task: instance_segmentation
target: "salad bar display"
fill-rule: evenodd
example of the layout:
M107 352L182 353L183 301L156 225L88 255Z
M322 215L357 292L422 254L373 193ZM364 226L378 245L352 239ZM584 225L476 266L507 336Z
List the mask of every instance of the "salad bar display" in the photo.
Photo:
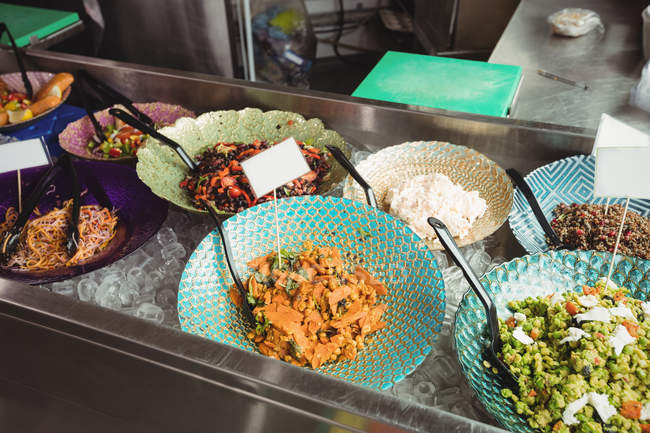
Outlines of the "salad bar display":
M78 159L82 205L77 219L66 174L45 192L42 204L20 221L21 194L28 196L43 174L43 168L4 173L0 229L4 262L0 267L0 329L11 329L0 340L2 380L122 420L133 420L133 407L141 410L138 420L160 431L194 431L192 426L221 424L230 431L256 431L251 423L267 422L271 430L314 431L332 426L352 431L377 431L379 425L399 431L497 432L499 427L514 432L649 432L650 424L649 352L650 270L647 241L650 201L633 199L610 281L602 281L608 274L613 236L623 212L618 199L607 203L591 196L594 157L582 156L591 150L593 133L471 116L411 111L399 105L373 105L351 98L309 94L122 65L116 62L31 52L26 57L41 70L61 71L87 69L135 100L170 101L134 105L150 137L101 109L72 123L58 136L62 149ZM270 193L256 197L240 164L289 137L294 137L310 171ZM545 235L518 187L514 188L504 167L521 169L559 243ZM18 344L39 344L47 358L67 362L34 365ZM32 102L11 90L0 94L4 109L28 110ZM15 253L5 255L13 227L22 225ZM87 386L102 387L102 396L83 398ZM450 227L448 241L431 221ZM68 358L79 360L77 372L68 371ZM189 154L185 162L169 141ZM217 225L205 215L209 210L222 221ZM490 341L502 342L490 356ZM466 271L459 255L478 276ZM197 417L190 424L179 413Z

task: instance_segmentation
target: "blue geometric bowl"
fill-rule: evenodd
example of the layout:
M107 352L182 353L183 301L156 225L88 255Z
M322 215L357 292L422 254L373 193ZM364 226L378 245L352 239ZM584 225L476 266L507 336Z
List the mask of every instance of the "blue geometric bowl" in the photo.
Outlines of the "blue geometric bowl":
M509 317L507 303L512 300L545 295L556 292L577 291L585 284L592 284L602 277L606 277L611 257L610 253L591 251L575 251L561 250L531 255L516 259L495 268L481 278L481 282L496 304L500 318ZM515 433L529 433L534 431L521 416L517 414L512 401L501 396L500 390L504 387L499 377L483 366L484 356L484 349L488 343L485 312L478 298L471 291L466 293L457 311L455 325L455 338L458 358L464 375L484 406L503 427ZM626 256L617 255L615 259L615 268L612 279L616 284L626 286L631 292L631 296L643 300L650 300L650 261Z
M606 198L594 198L593 193L595 158L589 155L578 155L559 160L536 169L524 178L535 195L546 218L550 221L553 217L552 211L559 203L593 203L602 204L606 203ZM532 254L548 250L544 233L533 214L521 191L517 188L514 195L513 205L509 217L510 226L516 238L528 253ZM628 208L646 217L650 217L650 200L632 199ZM612 198L610 204L624 204L625 198Z
M385 213L359 202L333 197L304 196L278 200L281 245L288 250L300 250L304 241L312 241L315 245L334 246L349 253L373 275L385 283L389 292L382 300L388 307L382 318L388 324L368 339L368 343L354 361L337 362L324 365L318 371L373 388L386 389L409 374L424 360L441 328L445 313L445 295L442 274L431 252L405 224ZM233 305L227 292L233 283L227 268L218 232L214 231L204 238L189 259L179 285L178 308L180 323L184 331L256 353L258 348L245 336L249 329L242 314ZM223 223L233 248L234 264L243 279L251 275L245 263L252 259L276 250L275 212L273 201L240 212Z

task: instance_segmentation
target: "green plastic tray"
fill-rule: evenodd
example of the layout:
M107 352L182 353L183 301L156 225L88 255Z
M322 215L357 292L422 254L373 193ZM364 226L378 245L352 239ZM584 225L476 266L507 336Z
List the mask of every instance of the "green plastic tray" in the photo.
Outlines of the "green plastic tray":
M17 46L23 47L29 45L30 41L30 37L35 36L42 39L78 21L79 17L76 12L72 12L21 6L12 4L0 3L0 20L6 23L14 38ZM9 37L5 33L0 40L0 44L10 45Z
M495 64L483 62L424 55L388 51L353 93L352 96L406 104L503 117L507 115L516 93L523 70L518 66Z

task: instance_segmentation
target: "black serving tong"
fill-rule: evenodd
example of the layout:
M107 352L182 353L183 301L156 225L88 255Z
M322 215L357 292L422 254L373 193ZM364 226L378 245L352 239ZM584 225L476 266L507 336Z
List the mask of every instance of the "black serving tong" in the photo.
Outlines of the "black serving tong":
M506 386L518 388L518 380L512 373L508 367L498 356L498 354L502 347L502 342L500 338L499 325L496 306L484 289L478 278L462 254L453 237L443 222L430 216L427 221L436 233L442 245L451 256L456 265L460 268L473 291L478 297L485 308L490 336L490 344L486 349L488 357L497 367L499 371L499 375Z
M25 88L27 93L28 99L32 100L34 95L33 94L33 89L27 75L21 51L17 46L13 37L8 27L5 22L0 22L0 38L4 32L6 32L12 46Z
M251 324L255 325L255 319L247 299L247 292L244 287L241 279L233 263L233 254L229 238L225 231L222 221L211 203L204 199L203 201L205 206L213 219L222 242L225 258L232 277L238 289L243 301L245 315Z
M374 192L371 187L347 158L340 148L335 146L327 145L325 146L339 163L363 189L365 194L368 205L374 208L378 207Z
M535 217L552 245L557 248L563 248L563 244L545 217L538 202L528 184L517 170L510 168L505 171L509 175L516 187L518 187L521 191L532 210Z
M76 72L73 86L79 95L84 108L93 125L95 132L94 141L99 144L104 140L103 133L103 129L95 117L89 102L88 97L92 94L90 90L97 94L104 105L122 104L139 120L144 123L153 127L154 123L151 118L136 108L131 100L103 82L92 76L85 70L81 69Z
M158 132L151 126L142 122L143 121L137 119L123 110L116 108L110 108L109 113L144 133L158 140L172 148L179 156L192 172L196 169L196 164L178 143L163 135Z
M66 171L69 175L72 182L72 196L73 202L71 223L68 228L66 239L66 250L69 257L73 257L77 250L79 242L79 236L78 225L80 210L80 186L77 174L71 159L68 155L63 155L56 163L47 170L45 174L41 177L25 202L23 209L12 228L4 233L0 241L0 263L5 264L15 252L19 242L20 236L32 213L37 204L56 176L63 171Z
M233 254L229 238L224 229L222 221L213 206L207 200L203 200L206 208L212 217L216 225L217 230L221 239L226 260L232 278L243 300L244 314L251 325L255 326L255 319L249 304L246 300L247 296L247 292L237 271L234 265ZM159 133L154 129L122 110L113 108L109 110L110 114L120 119L126 123L155 138L174 149L192 172L196 170L196 165L194 162L178 143Z
M139 110L134 106L133 101L104 82L93 76L84 69L80 69L76 73L77 80L104 97L102 99L110 104L121 104L125 106L129 112L133 114L137 119L144 123L153 127L155 123L149 116Z

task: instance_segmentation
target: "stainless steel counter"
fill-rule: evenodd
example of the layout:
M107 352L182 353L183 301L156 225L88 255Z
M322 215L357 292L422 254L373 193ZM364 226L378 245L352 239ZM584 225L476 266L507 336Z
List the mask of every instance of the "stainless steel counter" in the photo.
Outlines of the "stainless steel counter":
M384 394L171 329L35 288L0 280L0 419L2 431L38 432L85 431L94 424L93 431L149 432L203 432L207 430L242 432L276 431L293 432L355 431L378 432L420 431L497 432L498 428ZM181 104L198 112L217 109L252 107L296 111L307 117L318 117L353 143L374 150L408 140L425 139L445 140L475 148L505 167L514 167L525 172L540 165L573 154L588 152L593 144L593 134L583 129L457 113L442 110L410 111L407 106L285 88L49 52L27 50L27 68L57 71L74 71L82 67L116 87L135 100L160 100ZM523 254L506 224L496 233L496 244L489 253L508 257ZM7 72L12 54L0 50L0 72Z
M630 90L640 78L640 71L644 63L641 38L641 12L648 3L643 1L581 0L566 1L562 0L522 0L491 55L489 62L519 65L524 68L524 75L517 102L511 114L511 118L560 124L593 129L597 128L601 113L608 113L646 132L650 132L650 114L628 104ZM567 7L580 7L594 10L600 15L605 27L605 33L594 31L577 39L552 35L546 18L554 12ZM587 91L536 75L537 69L543 69L568 79L587 82L592 89Z

